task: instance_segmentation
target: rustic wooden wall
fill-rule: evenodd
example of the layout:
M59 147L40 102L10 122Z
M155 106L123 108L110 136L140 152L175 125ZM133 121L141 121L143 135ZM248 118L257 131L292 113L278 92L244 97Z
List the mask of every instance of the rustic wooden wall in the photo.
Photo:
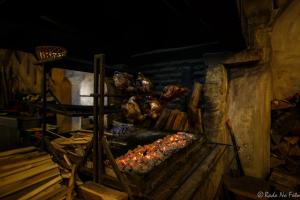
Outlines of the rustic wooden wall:
M4 49L0 49L0 64L6 74L5 75L8 84L5 89L10 93L16 93L17 91L27 93L39 93L41 90L41 86L42 70L40 66L34 64L37 60L32 54L24 52L10 50ZM3 80L3 77L0 78Z
M166 85L171 84L180 84L187 87L191 89L191 92L195 80L203 84L205 80L206 68L208 67L204 64L204 60L201 58L197 58L199 59L194 59L182 60L166 62L161 62L138 66L136 70L142 72L151 79L155 87L155 91L161 92ZM185 98L181 98L176 100L168 106L171 108L184 108L187 103Z

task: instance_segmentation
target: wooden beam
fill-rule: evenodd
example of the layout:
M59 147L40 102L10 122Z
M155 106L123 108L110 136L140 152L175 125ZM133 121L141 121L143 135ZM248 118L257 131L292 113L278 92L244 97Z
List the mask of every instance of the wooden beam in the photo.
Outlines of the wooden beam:
M20 148L7 151L2 152L0 153L0 157L8 156L11 155L15 154L24 153L36 150L36 147L32 146L30 146L28 147Z
M48 163L46 164L45 164L32 168L28 170L17 173L1 178L0 183L0 187L2 187L8 184L22 180L39 174L46 171L56 168L58 168L58 165L53 163L54 164L49 165Z
M46 180L59 175L60 173L58 168L54 168L45 172L40 173L34 176L9 184L0 187L0 198L2 198L15 193L20 193L18 192L26 188L29 188L34 185L42 182Z
M59 176L57 176L57 177L53 179L41 186L33 190L20 198L18 199L21 200L25 200L30 199L34 196L38 194L49 187L61 181L63 179Z
M234 53L230 52L215 53L211 53L205 54L203 55L205 62L208 65L221 64L228 65L232 65L234 66L239 65L246 64L258 62L261 60L262 60L262 50L258 49L253 49L249 50L246 50L239 52Z
M100 200L126 200L128 199L128 195L126 193L115 190L102 185L90 182L87 182L79 187L80 194L82 195L83 199Z

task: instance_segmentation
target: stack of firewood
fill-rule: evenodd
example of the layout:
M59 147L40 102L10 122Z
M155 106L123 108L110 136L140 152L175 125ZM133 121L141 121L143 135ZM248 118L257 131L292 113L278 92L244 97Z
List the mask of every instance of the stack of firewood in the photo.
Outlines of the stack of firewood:
M17 199L24 200L31 199L29 200L42 199L44 200L49 199L63 199L67 198L68 188L62 184L63 178L61 175L60 169L58 165L52 161L51 156L45 152L40 151L36 148L31 146L31 147L20 148L7 151L0 153L0 199L14 200Z
M271 152L271 158L270 160L271 170L270 182L280 191L288 192L289 191L299 191L300 187L300 136L299 99L299 94L297 94L292 97L281 101L277 100L272 102L272 117Z
M93 134L90 132L74 132L71 137L67 138L68 137L60 137L51 141L52 146L62 162L64 163L64 167L71 169L74 164L83 156L87 147L88 143L90 143L92 139Z
M155 126L155 128L159 130L172 131L189 131L190 129L190 127L187 115L186 113L176 109L172 110L168 109L164 109L160 117L156 123Z

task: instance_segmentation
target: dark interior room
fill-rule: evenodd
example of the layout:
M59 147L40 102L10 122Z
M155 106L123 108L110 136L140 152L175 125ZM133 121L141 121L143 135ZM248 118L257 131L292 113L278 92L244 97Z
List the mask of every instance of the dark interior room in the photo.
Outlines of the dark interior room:
M63 11L64 16L3 15L0 19L0 133L0 200L204 200L293 199L300 199L300 0L214 0L210 1L180 0L127 1L111 0L67 2L55 1L32 2L11 0L0 0L0 11L14 13L16 8L32 8L36 11L46 8L55 12Z

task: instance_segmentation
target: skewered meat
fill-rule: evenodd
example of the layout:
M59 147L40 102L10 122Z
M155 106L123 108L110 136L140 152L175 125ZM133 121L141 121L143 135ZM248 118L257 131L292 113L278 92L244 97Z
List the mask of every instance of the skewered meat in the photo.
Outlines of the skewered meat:
M129 91L130 92L135 91L135 88L133 84L133 75L129 74L125 72L124 73L116 71L114 74L113 78L114 84L117 89Z
M161 112L162 109L161 104L156 98L151 96L146 96L147 100L146 105L147 103L146 110L147 116L148 116L153 119L157 119L160 116Z
M145 117L142 113L139 104L137 102L137 97L135 96L133 96L129 98L128 102L127 102L121 106L121 111L122 109L123 114L127 119L135 121L141 121L145 119Z
M188 89L186 88L175 85L167 85L164 89L161 95L161 97L160 97L163 102L169 102L176 98L186 94L188 91Z
M145 93L150 93L153 85L152 86L152 82L147 78L140 72L139 71L138 76L136 83L138 90Z
M121 171L140 173L146 173L161 163L168 158L173 154L181 149L182 149L189 145L191 142L197 138L193 135L188 133L183 132L179 132L176 134L167 136L162 139L156 140L154 143L138 147L132 151L128 151L125 155L121 156L116 159L116 163Z

